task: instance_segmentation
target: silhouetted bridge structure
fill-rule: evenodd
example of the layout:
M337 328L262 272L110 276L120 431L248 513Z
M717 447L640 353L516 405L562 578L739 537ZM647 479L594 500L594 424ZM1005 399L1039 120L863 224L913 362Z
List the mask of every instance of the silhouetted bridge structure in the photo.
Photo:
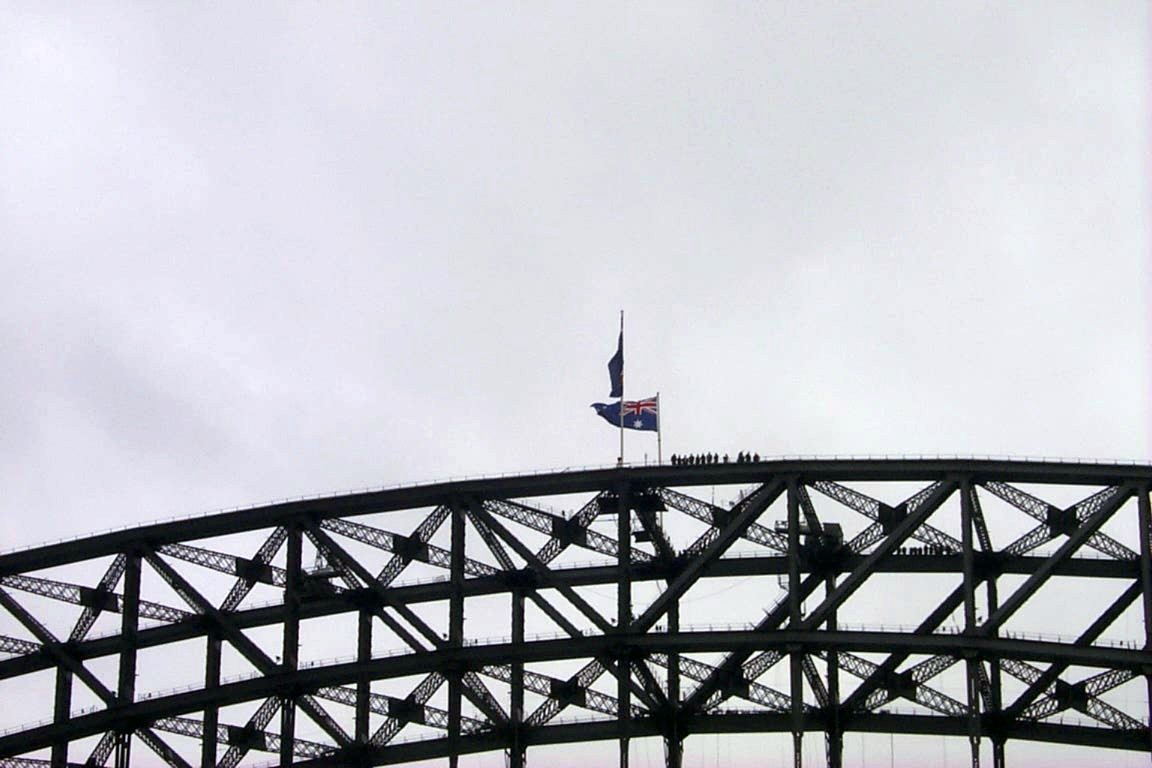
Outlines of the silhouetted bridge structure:
M790 734L798 765L804 736L822 739L828 766L842 765L845 733L928 734L966 739L976 765L986 744L996 766L1005 765L1006 744L1019 740L1150 752L1148 693L1152 670L1152 466L976 460L782 460L697 466L644 466L461 481L304 500L121 531L0 555L0 713L15 726L0 734L0 766L130 765L234 766L256 762L303 766L384 765L502 750L514 768L548 745L615 740L626 765L630 740L659 736L668 766L680 766L685 742L700 734Z

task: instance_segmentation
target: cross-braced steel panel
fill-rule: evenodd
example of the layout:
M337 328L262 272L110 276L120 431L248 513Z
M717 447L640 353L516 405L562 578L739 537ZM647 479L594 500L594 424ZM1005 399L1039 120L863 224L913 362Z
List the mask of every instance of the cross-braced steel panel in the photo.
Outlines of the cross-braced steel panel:
M1151 466L964 460L816 460L624 468L448 483L302 501L122 531L0 556L0 701L23 703L2 713L10 727L0 735L0 766L131 765L379 765L503 750L512 766L525 766L534 746L614 740L626 766L630 739L661 737L669 766L681 765L685 743L700 733L790 734L799 766L806 734L821 736L828 766L841 766L846 732L932 734L967 739L975 766L989 743L994 765L1005 765L1005 745L1016 739L1148 752L1152 655Z

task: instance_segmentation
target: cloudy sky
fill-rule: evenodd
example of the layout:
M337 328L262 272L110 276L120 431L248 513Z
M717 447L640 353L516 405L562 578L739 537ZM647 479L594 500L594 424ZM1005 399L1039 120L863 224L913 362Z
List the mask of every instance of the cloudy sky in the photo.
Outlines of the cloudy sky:
M1149 17L1144 3L877 3L864 10L837 3L591 4L493 8L490 4L232 5L26 3L7 6L0 39L0 357L0 538L7 545L292 495L454 476L613 462L617 437L587 406L607 397L606 371L621 308L626 312L629 394L663 394L666 451L843 454L947 453L1142 458L1149 457ZM655 439L632 436L628 459L655 458Z
M606 364L625 310L628 395L662 394L665 453L754 450L762 454L964 454L1146 459L1150 458L1149 10L1133 1L806 3L279 4L275 5L0 3L0 549L168 517L304 494L458 476L614 463L618 436L587 407L607 396ZM655 459L655 438L630 434L628 460Z

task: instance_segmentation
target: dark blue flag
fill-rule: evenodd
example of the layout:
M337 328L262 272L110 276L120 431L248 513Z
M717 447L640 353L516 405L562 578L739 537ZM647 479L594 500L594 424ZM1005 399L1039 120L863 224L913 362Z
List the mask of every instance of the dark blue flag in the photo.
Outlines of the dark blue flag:
M609 397L623 397L623 330L621 330L618 342L618 349L608 363L608 367L611 385L611 389Z
M644 400L632 401L624 401L623 406L624 411L622 425L625 428L646 431L659 431L659 398L649 398ZM595 403L591 405L601 417L614 426L621 427L620 402L611 403Z

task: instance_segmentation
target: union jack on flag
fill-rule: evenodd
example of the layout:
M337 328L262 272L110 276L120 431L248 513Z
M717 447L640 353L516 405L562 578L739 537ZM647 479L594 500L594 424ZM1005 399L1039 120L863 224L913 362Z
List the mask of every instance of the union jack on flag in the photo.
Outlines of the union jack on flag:
M636 401L624 401L624 415L626 420L631 416L639 417L646 413L650 413L658 415L658 400L653 398Z
M619 401L612 403L595 403L591 405L601 417L614 426L622 426L628 429L647 431L659 431L659 397L653 397L640 400L623 402L623 417L621 421L621 405Z

